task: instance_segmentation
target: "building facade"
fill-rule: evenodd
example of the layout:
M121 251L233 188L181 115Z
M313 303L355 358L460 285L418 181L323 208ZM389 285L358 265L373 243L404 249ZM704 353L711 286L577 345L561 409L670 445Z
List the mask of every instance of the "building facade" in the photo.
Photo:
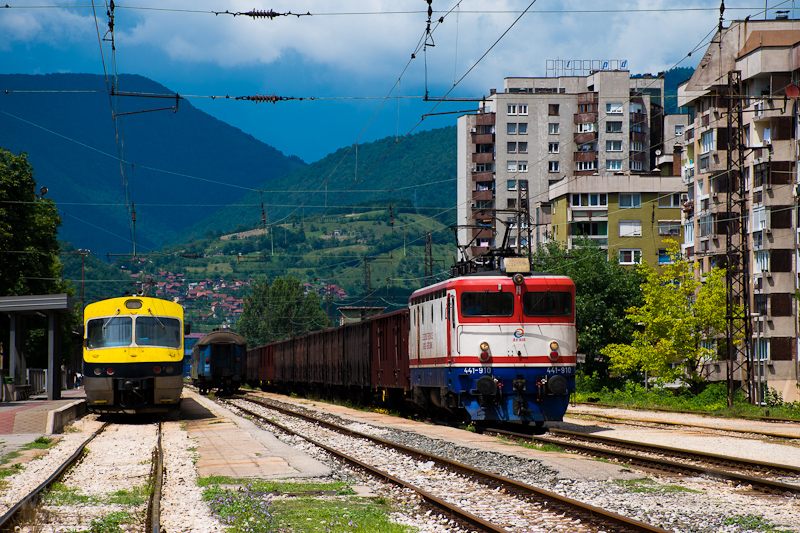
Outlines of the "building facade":
M684 213L684 253L699 265L699 275L717 265L733 269L742 278L750 313L751 365L746 369L738 360L730 366L737 369L734 379L755 381L757 394L774 387L786 401L799 401L800 368L798 364L798 301L795 296L798 285L797 164L797 98L800 94L797 83L800 66L800 31L791 28L798 22L789 20L735 21L716 35L691 78L679 86L678 105L690 108L692 121L686 128L682 159L682 175L687 197ZM725 380L728 373L727 355L720 353L720 362L706 366L710 379ZM746 236L741 240L742 254L732 265L727 247L733 233Z
M492 90L475 114L464 115L458 119L458 205L459 241L471 259L491 248L507 247L519 250L555 239L572 246L578 236L588 237L631 264L643 260L657 264L659 251L665 248L662 237L680 237L680 157L669 156L669 165L657 158L675 145L675 135L669 134L670 145L665 145L664 78L649 76L631 78L627 70L593 72L587 76L531 78L506 78L503 92ZM679 122L669 122L674 130Z

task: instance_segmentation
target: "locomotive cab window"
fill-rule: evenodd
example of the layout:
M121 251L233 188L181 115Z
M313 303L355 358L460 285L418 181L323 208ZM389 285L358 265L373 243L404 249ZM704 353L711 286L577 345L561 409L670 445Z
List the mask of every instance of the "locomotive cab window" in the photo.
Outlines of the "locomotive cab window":
M139 316L136 320L136 344L140 346L155 346L173 348L179 348L181 340L181 331L180 320L173 318L149 316L151 317Z
M491 292L487 290L479 292L465 292L461 294L461 315L465 317L512 316L514 311L514 299L512 293L504 292Z
M538 291L540 292L528 292L523 295L523 312L525 316L534 317L567 317L572 315L572 294L567 292Z
M131 317L112 316L112 317L92 319L87 322L86 331L86 347L90 349L125 346L130 346L132 339L132 321Z

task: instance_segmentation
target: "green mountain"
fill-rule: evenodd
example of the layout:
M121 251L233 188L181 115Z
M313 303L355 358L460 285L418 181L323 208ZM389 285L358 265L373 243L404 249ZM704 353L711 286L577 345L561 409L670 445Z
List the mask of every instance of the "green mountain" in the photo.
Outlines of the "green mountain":
M321 214L337 214L358 212L357 204L384 199L384 209L394 201L415 207L422 213L431 216L439 215L442 222L450 224L455 222L456 172L456 127L450 127L416 133L398 141L395 137L389 137L370 143L341 149L316 162L256 187L264 192L247 194L233 205L221 209L209 217L200 221L176 238L173 242L184 242L190 238L201 238L211 231L253 228L282 221L291 214L315 217ZM262 203L265 218L262 222Z
M46 75L0 75L0 146L15 153L27 152L39 184L48 188L48 195L59 207L64 222L59 235L79 247L107 253L132 253L131 234L126 197L134 203L136 219L135 232L142 251L160 246L215 209L238 200L245 191L264 187L264 183L305 165L299 158L287 156L249 135L198 110L187 101L175 99L174 92L151 80L137 75L121 75L116 82L116 91L144 95L173 95L169 98L118 96L114 100L117 116L113 117L105 78L97 75L79 74L50 74ZM120 158L124 161L125 177L121 172Z

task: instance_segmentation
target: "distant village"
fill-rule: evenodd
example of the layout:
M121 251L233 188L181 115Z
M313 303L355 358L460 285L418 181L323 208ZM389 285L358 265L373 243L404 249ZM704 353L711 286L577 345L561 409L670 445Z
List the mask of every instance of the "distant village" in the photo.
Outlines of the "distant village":
M141 272L128 274L136 283L151 284L155 297L165 298L181 304L189 312L196 312L200 322L221 320L224 324L233 325L243 312L244 300L255 280L251 279L242 280L219 278L188 282L184 274L163 270L154 275ZM331 284L326 280L320 280L314 284L308 283L300 284L306 294L316 292L322 300L329 296L342 299L347 297L346 292L335 284Z

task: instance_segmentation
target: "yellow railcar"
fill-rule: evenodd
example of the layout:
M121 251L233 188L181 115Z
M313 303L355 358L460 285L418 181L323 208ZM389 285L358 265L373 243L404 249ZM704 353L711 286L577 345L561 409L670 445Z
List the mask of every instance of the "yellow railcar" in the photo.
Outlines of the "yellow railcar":
M83 373L88 410L98 412L151 413L165 412L179 407L183 383L183 364L184 314L181 305L169 301L150 297L131 296L104 300L85 307L85 333L83 353Z

